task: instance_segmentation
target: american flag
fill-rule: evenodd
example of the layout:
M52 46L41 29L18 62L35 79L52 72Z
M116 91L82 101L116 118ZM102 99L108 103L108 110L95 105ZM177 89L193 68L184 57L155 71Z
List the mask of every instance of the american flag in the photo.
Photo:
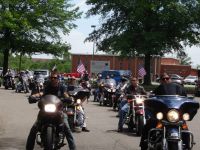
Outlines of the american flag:
M146 72L143 66L141 65L139 65L138 68L138 76L143 77L146 75Z
M77 67L77 72L83 74L85 70L86 70L84 65L83 64L81 60L80 61Z

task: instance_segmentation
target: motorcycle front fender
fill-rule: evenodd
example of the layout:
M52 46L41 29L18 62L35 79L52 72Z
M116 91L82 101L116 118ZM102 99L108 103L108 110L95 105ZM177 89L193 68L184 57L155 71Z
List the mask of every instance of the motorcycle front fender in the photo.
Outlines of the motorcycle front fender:
M144 114L144 110L142 109L138 109L137 111L136 109L136 114L139 115L143 115Z
M168 128L166 131L166 138L169 140L180 140L181 138L181 136L179 128Z

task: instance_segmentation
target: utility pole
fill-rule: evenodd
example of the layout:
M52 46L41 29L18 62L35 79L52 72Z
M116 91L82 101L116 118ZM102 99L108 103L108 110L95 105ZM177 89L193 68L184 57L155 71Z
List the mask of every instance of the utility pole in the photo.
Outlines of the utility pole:
M95 46L96 42L95 44L96 41L94 39L93 46L93 50L92 59L93 61L94 57ZM93 32L95 32L96 25L91 25L92 29L93 27Z

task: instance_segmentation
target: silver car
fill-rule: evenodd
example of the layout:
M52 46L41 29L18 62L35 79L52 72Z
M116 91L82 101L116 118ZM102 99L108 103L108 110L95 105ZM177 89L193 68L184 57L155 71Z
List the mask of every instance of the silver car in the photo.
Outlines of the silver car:
M175 83L177 83L183 85L184 81L183 82L183 77L180 76L176 74L170 74L171 81Z
M197 80L198 80L198 77L196 76L192 76L191 75L187 76L184 80L184 84L188 84L195 85Z

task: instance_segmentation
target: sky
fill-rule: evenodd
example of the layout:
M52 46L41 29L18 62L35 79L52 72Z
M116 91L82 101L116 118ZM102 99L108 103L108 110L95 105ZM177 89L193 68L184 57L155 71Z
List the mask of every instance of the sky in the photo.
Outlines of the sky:
M71 50L69 51L70 53L79 54L92 54L93 52L93 44L92 42L88 42L84 43L84 41L88 36L88 35L95 29L91 27L91 25L95 25L97 29L99 25L99 16L89 17L91 18L85 18L85 14L90 7L91 6L87 6L85 3L86 0L73 0L72 2L76 5L74 6L79 6L81 11L83 11L83 15L82 18L74 22L77 26L77 28L72 30L69 34L70 35L61 35L63 41L67 41L71 46ZM186 52L191 59L193 63L192 64L193 67L195 67L199 64L200 66L200 47L192 46L194 47L186 47ZM44 55L36 55L38 56L33 56L36 57L47 57ZM104 53L102 52L96 52L96 47L95 49L95 54ZM168 55L171 57L176 57L172 54Z

